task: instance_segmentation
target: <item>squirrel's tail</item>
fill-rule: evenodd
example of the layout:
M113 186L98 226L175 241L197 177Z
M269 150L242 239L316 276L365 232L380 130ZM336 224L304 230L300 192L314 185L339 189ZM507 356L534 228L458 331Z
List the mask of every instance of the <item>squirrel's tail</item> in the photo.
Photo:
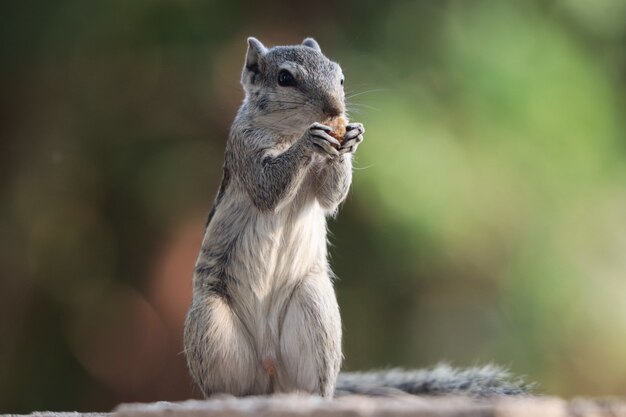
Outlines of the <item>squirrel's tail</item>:
M429 395L456 395L480 398L499 396L518 396L529 395L533 385L526 382L520 377L514 377L505 369L494 365L457 369L444 364L439 364L433 368L414 370L392 369L376 371L341 373L336 384L335 396L354 394L360 394L378 396L387 396L400 394Z

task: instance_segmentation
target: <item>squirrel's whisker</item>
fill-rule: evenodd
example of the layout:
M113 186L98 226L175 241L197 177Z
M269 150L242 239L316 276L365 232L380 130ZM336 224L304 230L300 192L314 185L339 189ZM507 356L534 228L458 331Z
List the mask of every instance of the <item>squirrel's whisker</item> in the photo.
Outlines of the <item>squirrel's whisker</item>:
M266 115L280 112L284 111L295 110L299 108L298 106L292 106L290 107L282 107L274 109L271 110L264 113Z
M346 106L349 108L353 110L356 108L363 108L372 110L377 111L381 111L380 109L373 106L368 105L361 103L350 103Z
M352 94L346 96L346 99L349 99L358 96L366 94L375 93L373 92L391 91L391 89L384 88L381 88L377 89L373 89L360 92Z
M292 101L278 100L274 100L272 101L267 101L267 103L286 104L297 104L302 105L306 104L305 102L297 101Z

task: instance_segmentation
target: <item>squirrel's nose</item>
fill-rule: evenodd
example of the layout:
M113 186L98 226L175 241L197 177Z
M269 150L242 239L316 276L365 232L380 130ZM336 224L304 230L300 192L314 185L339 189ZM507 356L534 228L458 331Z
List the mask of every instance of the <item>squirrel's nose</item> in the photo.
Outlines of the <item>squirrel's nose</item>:
M331 102L325 104L322 110L323 110L324 114L331 118L334 117L341 115L343 113L343 109L341 105L338 103Z

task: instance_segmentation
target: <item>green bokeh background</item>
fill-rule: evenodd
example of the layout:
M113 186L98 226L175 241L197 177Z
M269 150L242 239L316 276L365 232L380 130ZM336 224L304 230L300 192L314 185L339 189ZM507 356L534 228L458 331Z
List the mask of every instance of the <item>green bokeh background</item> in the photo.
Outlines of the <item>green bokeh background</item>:
M328 55L342 64L351 103L351 119L366 124L366 142L359 148L352 192L336 220L330 221L332 262L339 279L336 285L344 322L345 368L351 370L390 366L421 367L444 361L463 366L495 361L538 383L538 392L557 395L626 395L626 3L622 0L490 0L255 2L149 0L94 2L67 0L3 2L0 8L0 115L0 413L38 410L108 410L121 401L176 400L200 396L186 374L181 340L182 321L190 299L191 272L203 230L203 224L219 182L226 135L242 95L238 82L248 35L255 35L268 45L298 43L306 36L314 36Z

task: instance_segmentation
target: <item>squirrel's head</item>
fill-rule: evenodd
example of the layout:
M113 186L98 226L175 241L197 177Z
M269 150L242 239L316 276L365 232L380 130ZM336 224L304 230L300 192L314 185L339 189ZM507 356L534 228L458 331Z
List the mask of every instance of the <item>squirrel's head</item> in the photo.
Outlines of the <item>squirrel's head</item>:
M311 38L306 38L301 45L272 47L268 49L254 37L250 37L244 66L241 79L248 105L252 107L255 119L266 126L279 125L274 127L297 130L301 131L315 121L321 122L329 118L344 114L345 109L343 83L344 77L340 66L326 57L317 42Z

